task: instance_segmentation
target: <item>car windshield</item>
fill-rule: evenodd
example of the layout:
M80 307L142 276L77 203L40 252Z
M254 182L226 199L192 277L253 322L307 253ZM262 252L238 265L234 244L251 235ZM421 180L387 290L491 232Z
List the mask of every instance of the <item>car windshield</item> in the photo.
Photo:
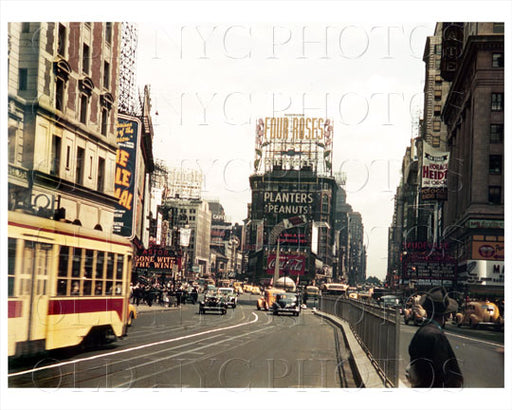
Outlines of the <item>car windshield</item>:
M296 295L294 294L288 294L284 293L286 294L280 294L276 295L276 298L277 300L289 303L295 302L297 299Z
M229 288L219 288L218 291L219 293L227 295L229 294L233 294L234 293L233 289Z

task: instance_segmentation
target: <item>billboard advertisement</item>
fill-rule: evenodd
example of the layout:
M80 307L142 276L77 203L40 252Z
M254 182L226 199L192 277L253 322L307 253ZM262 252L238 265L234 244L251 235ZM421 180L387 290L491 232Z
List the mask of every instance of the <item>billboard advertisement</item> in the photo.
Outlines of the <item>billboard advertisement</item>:
M424 142L423 145L423 160L421 172L421 200L447 200L447 178L449 158L450 152L440 151L432 147L428 144Z
M301 276L305 274L306 256L302 254L292 254L280 253L279 260L279 276L284 276L285 274L288 276ZM274 275L276 263L276 253L269 253L267 260L267 265L266 270L267 274Z
M117 126L117 140L118 148L116 158L115 187L114 195L118 200L114 215L114 221L113 232L120 235L133 239L135 235L135 221L136 215L135 210L136 204L135 200L137 168L137 150L139 145L141 129L141 123L137 118L119 114Z

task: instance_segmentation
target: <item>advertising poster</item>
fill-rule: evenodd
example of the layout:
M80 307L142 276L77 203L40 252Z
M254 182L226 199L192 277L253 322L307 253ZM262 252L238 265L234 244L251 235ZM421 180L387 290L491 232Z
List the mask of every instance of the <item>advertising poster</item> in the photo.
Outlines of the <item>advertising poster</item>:
M281 253L279 257L279 276L284 276L286 273L286 276L301 276L305 274L306 257L305 255L285 254ZM274 275L276 263L276 253L269 253L267 260L267 267L266 272L270 275Z
M447 178L449 158L449 152L439 151L432 147L425 142L423 145L423 160L421 174L421 198L424 200L447 200Z
M118 148L116 157L115 190L114 194L118 201L114 216L114 233L133 239L135 235L135 199L137 167L137 153L138 143L140 139L141 126L140 122L137 118L123 115L118 115L117 132L117 140Z

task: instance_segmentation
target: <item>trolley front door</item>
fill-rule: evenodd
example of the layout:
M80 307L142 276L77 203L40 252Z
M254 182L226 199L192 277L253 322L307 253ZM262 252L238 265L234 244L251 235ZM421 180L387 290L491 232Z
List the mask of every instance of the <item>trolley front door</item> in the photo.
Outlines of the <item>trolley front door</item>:
M52 258L53 245L31 241L25 241L23 252L23 270L22 274L24 293L29 297L28 310L28 316L27 341L46 340L48 307L49 280L50 266Z

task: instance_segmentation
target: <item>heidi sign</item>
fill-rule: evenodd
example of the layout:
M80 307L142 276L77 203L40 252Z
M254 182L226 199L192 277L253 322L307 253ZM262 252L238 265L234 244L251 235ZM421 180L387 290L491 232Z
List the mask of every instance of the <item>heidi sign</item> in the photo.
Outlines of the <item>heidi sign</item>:
M423 157L421 173L422 177L421 182L421 196L423 200L447 200L447 177L449 158L449 152L439 151L424 142L423 147Z

